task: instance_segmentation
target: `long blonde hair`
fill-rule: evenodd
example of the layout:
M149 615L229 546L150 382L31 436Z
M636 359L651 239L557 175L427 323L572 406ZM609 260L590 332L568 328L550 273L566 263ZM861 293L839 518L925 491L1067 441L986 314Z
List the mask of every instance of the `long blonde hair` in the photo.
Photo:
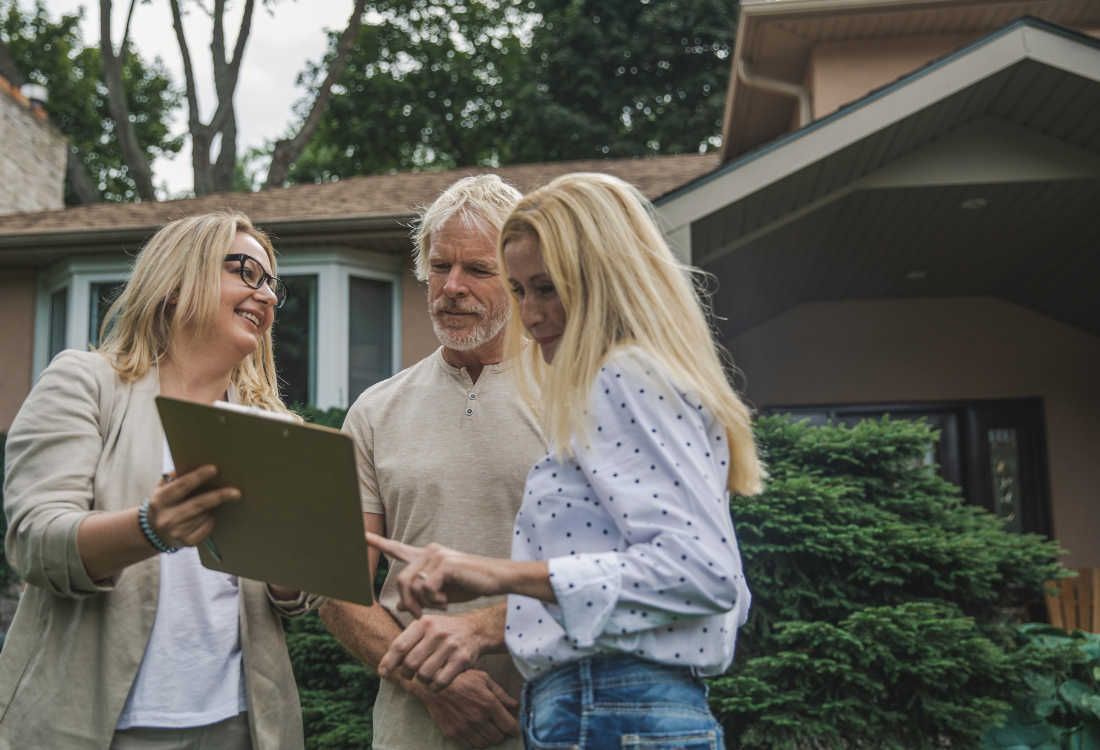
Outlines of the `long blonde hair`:
M144 247L135 260L126 286L104 316L99 351L109 358L121 378L131 382L140 379L172 353L176 332L193 322L200 334L211 326L219 310L223 260L239 232L254 238L265 249L273 273L277 273L275 251L266 233L254 227L247 215L233 212L213 212L176 220L163 226ZM272 335L269 327L256 350L233 369L231 380L243 404L289 414L279 395L273 354ZM175 306L169 302L178 297Z
M676 260L649 212L649 204L639 191L616 177L596 173L580 173L561 176L524 198L505 222L498 241L498 264L507 279L504 245L531 232L537 237L544 263L565 309L566 325L550 368L544 364L537 341L524 346L517 296L513 293L508 335L509 353L519 358L517 386L539 414L560 458L571 450L571 437L587 438L590 390L599 370L616 348L636 345L661 365L676 386L696 395L726 429L730 448L729 490L746 495L759 493L766 473L754 445L749 410L731 387L721 363L719 348L710 333L702 305L689 280L688 268ZM541 395L535 405L530 383L538 385Z

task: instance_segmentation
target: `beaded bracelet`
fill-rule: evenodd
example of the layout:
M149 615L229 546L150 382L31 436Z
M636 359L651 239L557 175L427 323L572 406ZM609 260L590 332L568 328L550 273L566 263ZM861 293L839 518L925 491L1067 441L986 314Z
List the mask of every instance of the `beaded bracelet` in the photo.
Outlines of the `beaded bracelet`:
M143 502L139 511L139 524L148 542L156 549L160 552L170 554L179 551L180 547L173 547L166 544L156 535L148 521L148 510L150 501L147 497Z

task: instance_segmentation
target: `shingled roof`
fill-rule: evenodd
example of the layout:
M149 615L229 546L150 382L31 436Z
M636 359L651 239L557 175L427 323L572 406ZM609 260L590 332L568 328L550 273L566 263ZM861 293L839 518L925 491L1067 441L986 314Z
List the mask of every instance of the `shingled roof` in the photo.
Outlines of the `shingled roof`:
M639 159L616 159L556 162L505 166L497 168L469 167L437 172L410 172L351 178L323 184L307 184L260 192L225 193L175 201L85 205L60 210L0 216L0 266L41 265L63 255L132 248L165 222L182 216L227 208L241 211L288 243L372 235L381 240L403 238L408 230L402 225L435 200L442 190L466 175L494 172L525 193L563 174L582 171L607 172L636 185L651 201L718 168L717 155L692 155Z

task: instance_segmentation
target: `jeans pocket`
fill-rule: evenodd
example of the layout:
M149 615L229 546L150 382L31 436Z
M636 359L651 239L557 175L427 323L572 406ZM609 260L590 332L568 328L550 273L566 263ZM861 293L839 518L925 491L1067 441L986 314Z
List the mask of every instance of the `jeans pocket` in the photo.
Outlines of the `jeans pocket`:
M621 749L626 750L721 750L721 739L720 732L713 730L696 730L685 732L631 734L621 736Z
M579 692L566 690L550 696L536 694L533 705L526 709L525 719L528 745L541 750L563 750L578 747L582 709Z

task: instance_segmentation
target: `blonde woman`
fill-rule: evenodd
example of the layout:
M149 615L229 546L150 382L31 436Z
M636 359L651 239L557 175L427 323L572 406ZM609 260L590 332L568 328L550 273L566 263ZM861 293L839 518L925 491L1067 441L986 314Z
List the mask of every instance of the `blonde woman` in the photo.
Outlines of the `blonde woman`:
M577 174L559 178L525 198L505 223L499 242L499 261L513 294L511 344L520 351L522 328L531 338L518 384L539 383L542 394L537 408L552 445L529 473L513 534L512 561L489 560L433 545L421 550L371 535L371 543L409 564L399 577L403 606L414 612L486 595L509 593L506 642L516 664L527 679L522 720L527 747L621 748L723 748L721 728L709 712L701 676L722 673L732 661L737 628L745 622L750 602L729 510L729 492L758 493L764 473L753 442L748 410L729 385L697 297L650 216L644 198L628 184L607 175ZM440 689L447 677L428 645L398 639L379 668L384 675L397 668Z
M277 391L270 327L286 290L275 274L275 255L269 239L241 214L216 213L177 220L160 229L136 258L128 284L106 316L111 323L99 352L63 351L41 375L13 423L7 440L4 495L8 527L5 543L8 559L27 584L0 658L0 748L57 748L98 750L134 748L291 748L304 746L299 703L279 617L300 615L316 602L306 594L203 569L194 547L212 532L214 508L240 496L234 488L190 494L217 472L212 465L175 477L154 401L158 394L208 403L223 399L286 413Z

